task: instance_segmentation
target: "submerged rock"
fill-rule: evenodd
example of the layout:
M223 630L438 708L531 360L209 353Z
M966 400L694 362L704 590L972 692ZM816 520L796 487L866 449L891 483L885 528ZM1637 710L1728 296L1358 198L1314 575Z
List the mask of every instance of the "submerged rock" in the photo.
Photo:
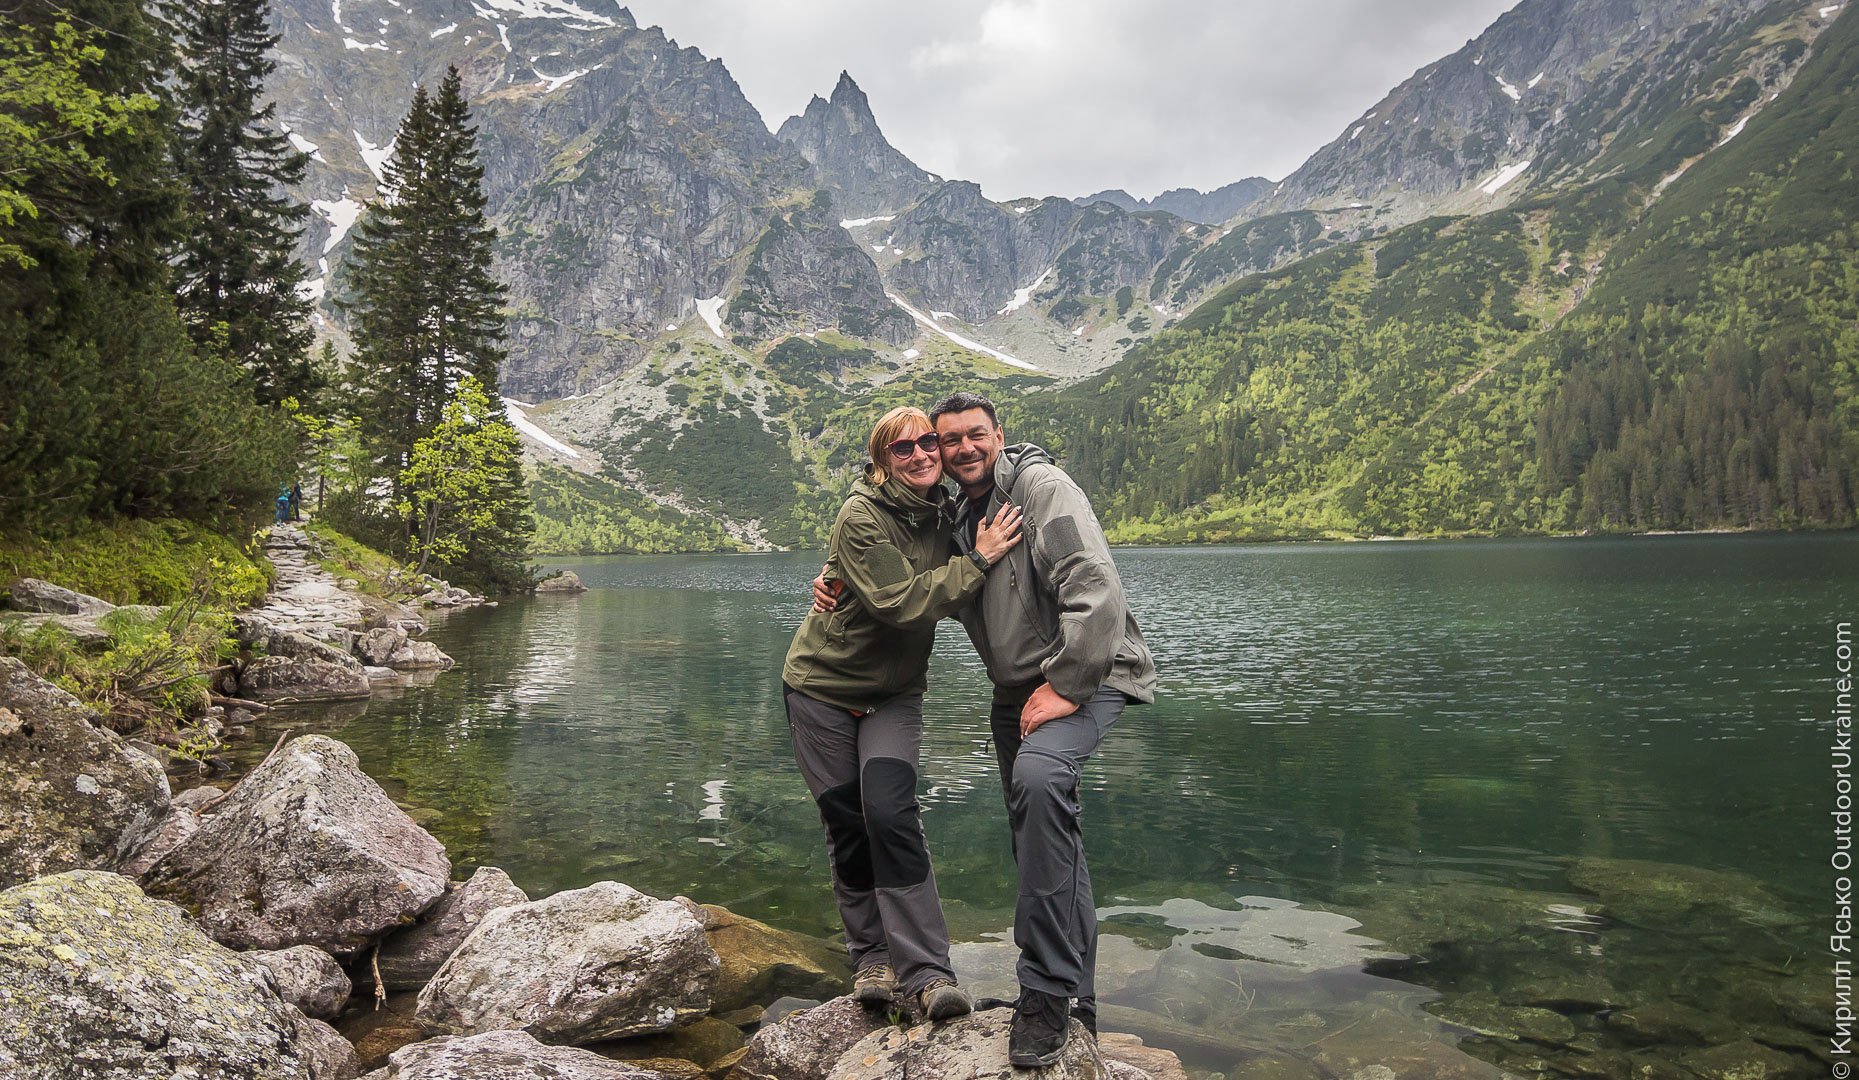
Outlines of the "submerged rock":
M1008 1040L1013 1010L1002 1008L980 1012L938 1024L902 1029L891 1027L870 1034L846 1051L829 1075L829 1080L894 1080L899 1077L961 1077L973 1080L1012 1080L1030 1075L1024 1070L1015 1069L1008 1060ZM1099 1080L1111 1075L1096 1043L1075 1020L1060 1060L1037 1073L1041 1080Z
M825 999L844 994L850 989L850 972L844 951L818 939L778 929L715 905L701 905L702 919L710 944L721 960L713 1007L720 1012L751 1005L761 1005L784 996Z
M1571 885L1600 898L1608 915L1647 928L1665 930L1705 917L1724 916L1761 926L1778 927L1801 922L1752 875L1653 861L1588 857L1574 860L1567 871Z
M176 906L147 898L127 877L99 871L73 871L44 878L0 892L0 1075L45 1080L86 1080L97 1077L208 1080L348 1080L360 1071L352 1047L329 1027L281 1000L268 978L200 932Z
M170 788L160 763L131 748L73 696L40 678L15 657L0 657L0 777L0 884L0 888L73 868L119 869L154 836L170 807Z
M1171 1051L1146 1045L1142 1039L1134 1035L1105 1032L1097 1040L1099 1052L1115 1073L1118 1065L1129 1066L1149 1080L1188 1080L1188 1075L1179 1057Z
M421 993L416 1016L432 1032L454 1034L521 1028L550 1043L581 1043L653 1033L697 1021L708 1012L719 962L696 919L676 902L657 900L616 882L601 882L534 902L491 910L446 961Z
M366 1080L666 1080L666 1074L631 1063L614 1061L584 1049L545 1045L524 1031L498 1030L467 1037L441 1037L409 1045L393 1052L386 1067L367 1075Z
M328 1020L338 1016L352 993L351 981L334 958L322 950L308 945L273 951L254 951L238 954L243 960L266 969L272 976L283 999L313 1018Z
M751 1038L746 1053L728 1074L728 1080L825 1080L845 1053L872 1033L892 1027L882 1012L865 1008L848 996L784 1015L779 1022L764 1027Z
M529 903L529 897L499 868L481 866L466 882L449 886L448 892L423 915L417 924L390 935L382 944L377 961L384 985L390 989L417 989L428 983L447 959L491 910Z
M440 843L415 824L360 768L352 750L326 736L308 735L293 740L248 776L199 828L157 864L148 876L149 890L197 908L202 927L218 941L238 948L277 949L308 943L338 954L352 953L417 915L444 893L451 867Z

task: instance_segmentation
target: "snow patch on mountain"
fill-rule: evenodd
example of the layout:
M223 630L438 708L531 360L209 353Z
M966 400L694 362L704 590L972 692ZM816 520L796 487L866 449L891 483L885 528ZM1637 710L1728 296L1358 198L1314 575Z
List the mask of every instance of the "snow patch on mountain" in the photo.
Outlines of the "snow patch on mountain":
M338 245L359 218L363 208L360 203L353 199L345 186L341 200L334 201L316 200L311 202L311 209L321 216L330 224L331 232L324 245L322 252L326 255Z
M1493 77L1497 82L1502 92L1514 101L1520 101L1522 94L1518 87L1511 84L1502 77L1494 72Z
M896 294L887 292L887 297L901 309L911 316L920 326L964 348L990 356L1003 363L1029 371L1042 371L1037 366L944 328Z
M1056 267L1050 267L1031 284L1017 290L1012 299L996 313L1003 316L1018 309L1029 303L1034 292L1041 287L1054 271Z
M1502 168L1497 174L1480 186L1480 190L1487 195L1494 195L1514 180L1530 167L1532 161L1527 160Z
M391 158L393 151L393 140L384 146L378 146L367 139L358 131L351 131L357 142L360 154L378 183L385 183L383 168L386 162Z
M845 219L840 221L840 227L847 229L857 228L879 222L888 222L894 220L896 215L889 215L852 219Z
M511 398L504 398L505 412L510 421L520 434L563 456L573 459L579 459L581 455L531 421L523 411L527 404Z
M494 11L513 19L571 19L601 27L612 27L617 24L613 19L593 13L567 0L474 0L473 7L481 17L490 18L489 11Z
M720 339L727 340L722 323L722 311L726 299L720 295L712 298L696 300L695 306L698 313L713 334Z
M434 39L451 34L459 28L459 24L455 22L432 31L429 35L429 39Z

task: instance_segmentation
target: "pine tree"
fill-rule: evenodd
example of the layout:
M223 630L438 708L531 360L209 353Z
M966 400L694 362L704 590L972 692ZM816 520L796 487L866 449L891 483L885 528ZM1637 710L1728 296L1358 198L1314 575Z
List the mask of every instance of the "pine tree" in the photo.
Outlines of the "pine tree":
M272 128L276 106L264 100L264 81L277 67L270 55L280 36L270 30L268 0L164 0L163 11L175 30L180 63L171 93L181 121L174 147L178 169L187 186L192 226L177 263L179 299L193 338L207 348L223 335L228 356L250 369L258 397L265 404L308 393L315 382L308 355L310 302L300 290L306 271L293 255L307 209L284 196L282 188L302 182L308 159Z
M361 388L363 433L399 499L402 490L399 477L417 441L437 424L454 387L462 377L474 376L491 400L497 400L497 368L504 356L503 286L490 274L496 230L487 222L477 144L456 68L449 69L436 98L419 86L383 170L384 197L359 223L352 265L354 331L358 344L354 379Z

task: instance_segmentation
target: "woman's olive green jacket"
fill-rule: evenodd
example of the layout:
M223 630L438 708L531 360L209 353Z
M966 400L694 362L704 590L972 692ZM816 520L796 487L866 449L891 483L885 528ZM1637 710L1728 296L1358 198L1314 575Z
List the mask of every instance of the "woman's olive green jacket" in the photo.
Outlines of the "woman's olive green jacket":
M956 553L950 541L954 525L947 491L939 484L924 498L894 477L879 486L857 481L835 520L829 543L830 575L847 583L834 612L810 612L797 631L784 664L783 679L789 687L817 700L862 714L900 694L924 692L936 623L970 604L986 577L972 560Z

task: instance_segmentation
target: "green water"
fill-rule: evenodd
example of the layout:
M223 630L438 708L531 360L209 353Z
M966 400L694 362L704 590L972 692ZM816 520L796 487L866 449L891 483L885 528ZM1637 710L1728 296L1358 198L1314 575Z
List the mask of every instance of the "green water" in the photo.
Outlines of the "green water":
M1100 981L1118 1016L1205 1073L1346 1076L1352 1060L1412 1061L1418 1075L1492 1075L1488 1060L1527 1075L1579 1057L1594 1075L1628 1075L1651 1056L1711 1075L1694 1036L1649 1038L1619 1014L1679 1003L1757 1037L1755 1049L1807 1070L1832 990L1820 919L1830 903L1828 738L1835 622L1859 618L1859 536L1851 534L1242 546L1119 550L1117 561L1162 673L1162 699L1128 711L1087 776L1086 836L1106 932ZM460 663L430 686L312 721L355 747L365 767L442 839L459 865L500 865L534 896L612 878L661 895L682 893L796 930L836 933L817 818L789 756L778 673L818 555L581 559L566 562L593 590L577 598L528 598L454 616L431 635ZM988 686L964 636L947 624L935 650L921 791L927 829L964 977L984 989L1010 990L1011 853L984 719Z

